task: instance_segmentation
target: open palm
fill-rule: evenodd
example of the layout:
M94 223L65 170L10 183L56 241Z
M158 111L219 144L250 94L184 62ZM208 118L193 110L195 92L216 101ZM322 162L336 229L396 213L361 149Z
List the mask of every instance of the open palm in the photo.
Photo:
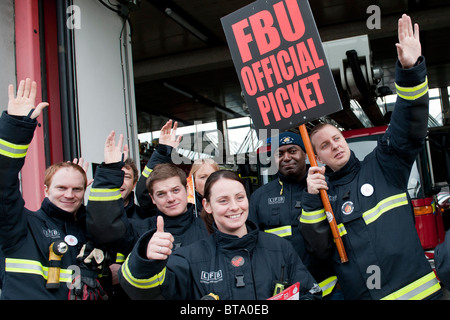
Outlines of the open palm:
M16 97L14 97L14 88L11 83L8 88L8 93L9 99L7 111L9 115L22 116L26 116L33 110L30 116L31 119L38 117L44 108L48 106L48 103L42 102L35 107L35 101L37 89L37 85L35 81L31 81L28 77L26 80L21 80L18 87Z
M108 136L105 142L104 153L104 160L105 164L113 163L121 161L125 161L128 157L129 150L127 144L123 145L124 138L123 134L120 134L117 145L115 143L116 132L113 130Z
M403 68L407 69L413 66L421 55L421 45L419 35L419 28L418 24L414 24L414 30L410 17L405 14L403 14L398 23L398 33L399 43L396 44L398 54L398 58Z

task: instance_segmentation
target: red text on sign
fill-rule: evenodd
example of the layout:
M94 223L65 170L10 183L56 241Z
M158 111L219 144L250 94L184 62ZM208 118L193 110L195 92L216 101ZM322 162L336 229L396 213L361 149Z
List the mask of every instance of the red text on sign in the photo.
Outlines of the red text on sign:
M254 40L261 56L278 48L281 42L281 37L288 42L294 42L302 38L305 32L305 25L298 5L297 0L284 0L273 5L275 18L269 10L263 10L255 14L232 25L232 28L243 63L252 60L252 55L249 45ZM275 27L275 20L278 24L279 30Z
M294 112L296 114L324 103L324 99L322 93L319 83L320 77L318 73L314 73L313 75L287 85L285 88L283 87L278 88L274 93L270 92L266 95L262 95L256 99L265 127L271 123L269 116L275 120L275 122L279 121L283 118L290 118Z

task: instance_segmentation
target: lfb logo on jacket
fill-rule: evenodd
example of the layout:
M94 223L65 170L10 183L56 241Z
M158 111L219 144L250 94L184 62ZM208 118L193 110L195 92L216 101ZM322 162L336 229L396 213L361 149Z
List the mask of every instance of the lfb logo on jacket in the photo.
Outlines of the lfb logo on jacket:
M60 232L58 230L54 229L47 229L43 228L42 230L45 237L54 239L59 238L60 238Z
M268 203L269 205L278 204L283 204L285 201L285 197L283 196L277 196L279 197L268 198Z
M201 277L200 282L205 284L216 283L223 280L223 275L222 270L218 270L220 271L209 271L211 272L203 271L201 273Z

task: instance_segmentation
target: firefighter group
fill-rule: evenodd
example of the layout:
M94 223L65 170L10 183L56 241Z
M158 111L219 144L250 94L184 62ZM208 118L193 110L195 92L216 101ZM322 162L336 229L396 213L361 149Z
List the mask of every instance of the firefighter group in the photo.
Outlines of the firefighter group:
M422 148L427 134L428 92L426 61L422 55L418 24L412 24L410 16L404 15L399 19L395 80L397 99L388 129L372 152L364 159L357 159L339 129L328 123L318 124L309 133L315 157L323 166L307 166L305 146L300 135L287 131L271 139L278 144L272 155L278 169L276 178L249 195L241 178L235 171L221 169L212 159L195 160L188 175L172 162L172 156L182 138L176 135L177 123L170 120L161 128L159 143L143 171L139 173L121 134L112 131L105 140L103 162L96 168L93 181L87 179L88 162L81 158L54 164L45 170L43 185L45 197L38 211L28 210L21 193L20 174L41 113L49 104L42 102L36 105L37 84L30 79L20 81L15 91L13 84L8 87L9 103L0 118L0 285L2 299L95 300L159 299L174 300L267 300L292 287L297 299L304 300L353 300L440 299L443 287L450 285L450 250L446 241L435 248L435 271L426 258L414 225L414 216L407 190L407 181L415 159ZM330 222L335 223L342 249L338 250L336 236L330 229ZM323 189L327 195L332 212L323 204ZM88 186L90 187L86 206L84 201ZM342 260L343 249L347 259Z

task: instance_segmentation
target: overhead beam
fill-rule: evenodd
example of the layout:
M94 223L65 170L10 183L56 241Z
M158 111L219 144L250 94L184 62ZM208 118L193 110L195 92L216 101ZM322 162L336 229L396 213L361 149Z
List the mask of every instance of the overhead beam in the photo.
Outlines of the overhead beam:
M328 41L342 38L351 37L363 34L367 34L371 40L395 36L397 35L399 14L390 14L392 15L381 16L381 29L368 29L366 23L367 20L360 20L347 23L337 24L324 27L319 27L319 31L322 41ZM450 19L448 19L450 12L450 6L426 9L419 11L407 12L411 17L414 23L418 22L421 31L426 31L444 28L450 26Z
M219 46L210 48L172 55L142 61L134 62L134 77L135 83L138 83L189 74L195 72L199 72L233 66L231 56L227 46Z
M135 83L139 83L154 80L189 74L195 72L199 72L233 66L231 56L227 45L221 45L184 53L178 54L140 61L134 62L134 69ZM361 20L342 24L323 27L319 27L319 31L322 41L329 41L364 34L368 34L370 40L378 39L395 36L397 33L397 22L400 15L381 16L381 29L367 29L366 20ZM450 27L450 6L431 9L411 13L414 21L419 23L421 31L433 30L446 27Z

